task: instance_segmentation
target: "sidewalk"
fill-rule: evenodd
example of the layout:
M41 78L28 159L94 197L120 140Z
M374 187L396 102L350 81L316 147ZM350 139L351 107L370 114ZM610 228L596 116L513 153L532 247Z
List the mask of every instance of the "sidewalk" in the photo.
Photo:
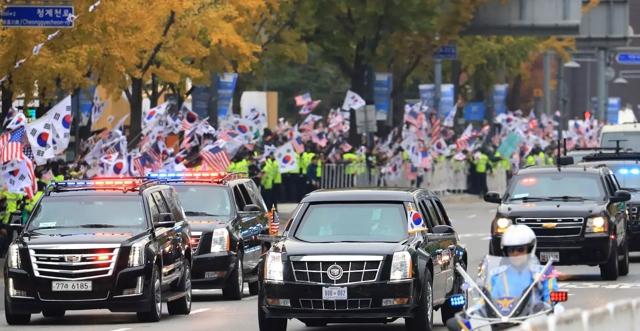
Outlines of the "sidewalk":
M479 195L462 194L453 194L449 195L438 196L439 198L445 205L452 204L462 204L478 202L484 201L479 198ZM289 214L293 212L298 205L294 203L279 203L278 206L278 212L284 214Z

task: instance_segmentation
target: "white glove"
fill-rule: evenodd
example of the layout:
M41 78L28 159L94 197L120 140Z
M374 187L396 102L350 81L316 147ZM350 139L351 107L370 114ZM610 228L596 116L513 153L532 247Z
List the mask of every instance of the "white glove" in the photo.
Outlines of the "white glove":
M558 315L564 312L565 310L565 308L559 303L554 306L554 314L557 315Z
M463 291L467 291L471 286L470 283L469 283L465 281L466 282L462 284L461 288Z

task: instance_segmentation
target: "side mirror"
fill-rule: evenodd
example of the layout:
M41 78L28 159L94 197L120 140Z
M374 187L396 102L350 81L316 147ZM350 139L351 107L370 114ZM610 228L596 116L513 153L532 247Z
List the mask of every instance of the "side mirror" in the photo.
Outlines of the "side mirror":
M15 231L19 233L23 231L24 230L24 226L22 223L22 217L18 218L19 217L12 217L10 223L10 230Z
M455 232L455 230L453 228L453 227L446 225L438 225L433 228L432 231L435 234L454 234Z
M486 193L484 197L484 200L485 202L494 203L500 204L502 202L502 198L501 198L499 193L494 191L489 191L491 192Z
M257 213L261 212L261 210L259 206L254 204L249 204L245 206L244 205L243 212L250 213Z
M176 222L174 217L172 213L160 213L158 216L158 222L154 224L156 228L171 228L175 227Z
M613 202L622 202L629 201L631 198L631 196L629 192L624 190L619 190L615 192L614 196L610 198L610 201Z

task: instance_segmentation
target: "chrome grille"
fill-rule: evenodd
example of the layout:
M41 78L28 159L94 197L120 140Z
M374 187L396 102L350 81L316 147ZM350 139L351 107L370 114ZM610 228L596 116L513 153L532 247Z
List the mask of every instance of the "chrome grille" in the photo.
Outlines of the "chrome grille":
M33 245L28 247L32 265L35 277L64 280L83 280L110 276L113 274L121 244L91 245L86 245L70 244L68 245Z
M629 214L630 220L634 221L639 219L638 211L638 207L634 206L633 206L629 208Z
M304 257L291 257L291 263L295 280L299 282L340 285L359 283L373 282L378 279L378 274L382 265L382 256L347 256L343 257L339 256L306 256ZM342 275L336 279L330 279L328 273L328 269L335 265L339 266L342 270Z
M523 224L528 226L533 230L537 237L576 237L581 235L584 223L584 218L566 217L564 218L516 218L516 224Z
M367 309L371 308L371 299L359 299L337 300L306 299L300 299L300 307L304 309L329 310L348 310Z
M196 253L199 246L199 245L202 233L203 232L191 232L190 240L190 244L192 248L192 252Z

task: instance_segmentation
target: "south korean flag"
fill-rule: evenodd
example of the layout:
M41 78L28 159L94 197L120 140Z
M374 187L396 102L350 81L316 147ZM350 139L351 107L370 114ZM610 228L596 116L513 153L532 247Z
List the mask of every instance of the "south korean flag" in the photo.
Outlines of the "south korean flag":
M407 213L409 234L415 233L427 230L427 227L423 219L418 211L410 204L407 208Z

